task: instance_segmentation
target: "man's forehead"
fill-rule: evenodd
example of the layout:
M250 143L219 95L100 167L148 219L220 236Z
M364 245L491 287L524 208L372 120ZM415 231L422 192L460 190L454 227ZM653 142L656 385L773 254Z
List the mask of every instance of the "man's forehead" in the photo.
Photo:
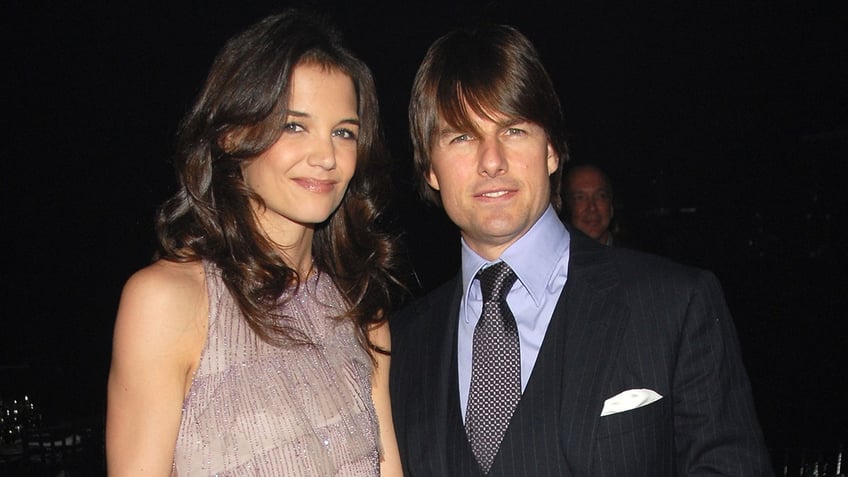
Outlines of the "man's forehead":
M579 192L583 193L592 192L590 193L599 192L610 192L610 188L605 185L607 184L580 184L570 189L574 192Z
M588 188L609 190L610 189L609 185L604 178L603 175L592 169L586 169L584 170L579 170L574 172L571 177L571 181L574 188Z
M529 121L523 118L514 116L499 112L484 111L479 113L473 110L466 108L461 115L447 115L440 113L436 117L435 128L437 132L461 130L472 128L478 125L486 123L494 123L501 127L505 127Z

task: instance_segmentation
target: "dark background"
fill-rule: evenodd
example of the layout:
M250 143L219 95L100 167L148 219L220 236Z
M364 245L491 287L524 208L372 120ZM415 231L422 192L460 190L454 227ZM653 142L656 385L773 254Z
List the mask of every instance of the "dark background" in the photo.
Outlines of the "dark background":
M593 2L480 2L458 5L421 2L386 4L367 2L317 2L337 19L352 46L374 70L380 94L385 131L395 162L394 226L403 231L423 289L429 289L454 273L458 264L458 236L439 210L420 205L412 192L406 110L412 77L429 43L452 27L482 19L514 24L536 43L561 95L574 160L601 164L613 178L621 237L637 247L715 271L723 283L737 326L767 441L772 449L802 448L829 451L848 438L845 318L848 307L845 188L848 154L848 17L844 2L652 2L597 5ZM162 6L97 4L58 6L38 2L4 6L2 97L4 114L0 218L6 253L0 277L0 394L8 400L28 393L43 409L46 420L75 415L102 415L114 317L122 284L132 272L148 263L153 249L152 219L155 209L175 188L170 159L177 122L192 103L215 53L226 39L285 3L265 1L248 7L213 3Z

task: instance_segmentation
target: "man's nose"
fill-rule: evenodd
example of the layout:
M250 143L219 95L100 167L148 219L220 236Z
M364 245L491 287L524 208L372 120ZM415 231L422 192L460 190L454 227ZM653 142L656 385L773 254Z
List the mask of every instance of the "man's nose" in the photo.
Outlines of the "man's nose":
M491 177L495 177L506 172L508 168L506 159L501 144L496 140L489 139L481 142L479 154L479 160L480 174Z

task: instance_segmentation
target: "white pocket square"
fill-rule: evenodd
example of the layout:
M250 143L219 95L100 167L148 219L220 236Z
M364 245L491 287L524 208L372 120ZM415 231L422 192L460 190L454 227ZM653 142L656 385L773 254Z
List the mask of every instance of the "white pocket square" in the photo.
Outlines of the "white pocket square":
M606 400L600 415L605 416L631 410L648 405L662 398L661 394L649 389L631 389L625 391Z

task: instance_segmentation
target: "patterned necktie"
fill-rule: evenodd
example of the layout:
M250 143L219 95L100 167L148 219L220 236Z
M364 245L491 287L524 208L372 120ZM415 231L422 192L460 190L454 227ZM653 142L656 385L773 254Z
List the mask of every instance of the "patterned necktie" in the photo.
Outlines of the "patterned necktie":
M516 275L506 263L500 262L479 272L477 277L480 281L483 297L482 314L474 330L473 338L471 383L467 406L465 427L469 442L476 459L485 473L489 472L514 410L521 396L521 388L519 340L515 319L506 302L506 295L516 280Z

